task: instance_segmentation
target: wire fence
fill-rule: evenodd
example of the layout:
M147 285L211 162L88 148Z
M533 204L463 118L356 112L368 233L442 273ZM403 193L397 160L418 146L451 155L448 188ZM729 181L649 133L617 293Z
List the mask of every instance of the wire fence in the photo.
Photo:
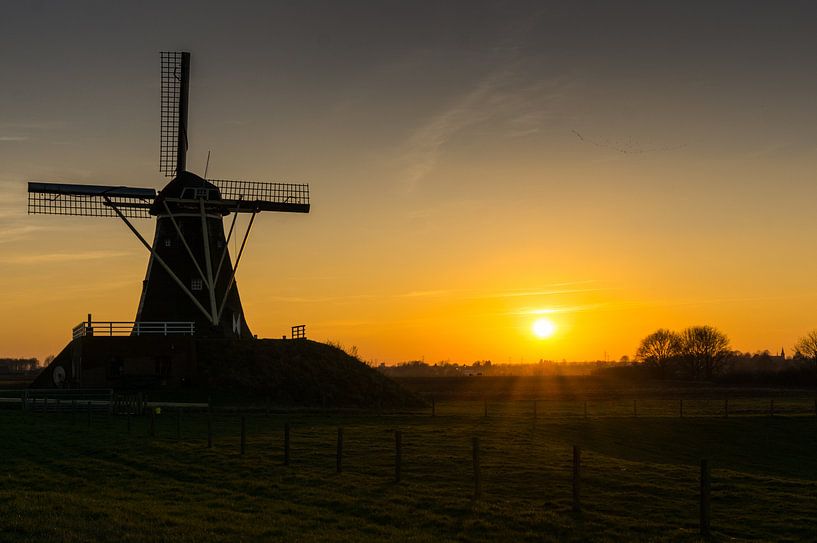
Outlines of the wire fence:
M82 442L85 436L80 428L118 444L123 437L174 446L178 442L180 455L212 454L251 458L257 467L279 465L292 470L307 470L312 478L318 472L384 479L433 495L442 492L470 499L473 503L527 503L545 499L545 505L563 513L597 512L610 518L635 516L666 528L674 523L684 530L708 536L714 531L734 538L753 533L756 527L724 526L732 510L741 507L735 496L756 505L773 501L767 486L774 483L776 494L802 492L802 482L740 472L711 458L700 458L699 465L661 465L617 459L566 442L542 444L535 431L521 431L524 425L481 423L475 427L454 417L485 418L484 401L480 412L474 402L445 402L436 405L439 426L425 412L381 418L373 414L332 420L333 416L297 416L215 412L207 405L167 404L163 407L149 406L140 417L128 411L117 417L111 412L64 412L47 415L29 411L17 414L30 420L72 422L58 425ZM817 494L784 505L792 516L791 530L801 530L817 510ZM515 420L534 417L534 411L504 411L500 408L532 406L532 402L489 402L487 416ZM628 510L627 499L619 509L612 499L623 491L641 500L638 511ZM578 414L567 409L562 416L584 416L583 409ZM695 400L699 408L706 408L706 400ZM674 512L670 519L662 516L668 509ZM746 405L753 415L756 406ZM650 400L655 408L660 400Z
M752 416L817 416L817 398L802 397L742 398L632 398L565 400L561 399L531 400L440 400L433 397L428 399L431 416L461 416L551 418L660 417L729 417Z

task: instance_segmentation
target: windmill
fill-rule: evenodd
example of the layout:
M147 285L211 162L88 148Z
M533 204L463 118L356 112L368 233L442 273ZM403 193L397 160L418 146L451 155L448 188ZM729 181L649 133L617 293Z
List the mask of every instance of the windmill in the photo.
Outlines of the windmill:
M145 323L163 323L166 332L168 323L189 323L192 334L202 337L245 338L253 337L246 323L235 277L256 215L263 211L309 213L309 185L297 184L205 179L186 170L186 155L188 147L188 108L190 52L161 52L161 102L160 171L172 180L160 190L110 185L90 185L35 182L28 182L28 213L119 218L150 253L139 304L130 334L160 329ZM239 214L249 214L249 221L233 265L228 249ZM156 217L155 238L149 243L130 221ZM224 218L232 214L228 233L225 237Z

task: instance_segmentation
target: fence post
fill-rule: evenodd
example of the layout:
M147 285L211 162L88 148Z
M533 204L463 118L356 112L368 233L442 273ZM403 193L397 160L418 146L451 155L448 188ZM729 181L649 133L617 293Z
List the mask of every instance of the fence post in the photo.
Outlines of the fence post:
M473 437L472 442L473 467L474 483L474 501L481 499L482 493L480 465L480 446L478 437Z
M431 413L432 417L436 417L436 397L432 395L431 402ZM816 401L815 400L817 406L817 399Z
M680 399L679 402L679 409L680 417L683 418L684 416L684 410L683 399Z
M208 411L207 426L207 448L209 449L213 447L213 426L212 415Z
M484 417L488 418L488 405L487 398L484 398Z
M588 418L588 401L586 400L584 400L584 417L585 419Z
M581 512L580 487L581 465L581 449L575 445L573 447L573 462L572 469L573 473L572 482L572 510L575 512Z
M710 473L707 459L701 460L700 485L700 535L703 537L709 537L710 533L710 521L711 517L710 500Z
M400 430L396 430L395 433L395 482L399 483L401 479L402 448L402 435Z
M288 466L290 462L290 426L288 422L284 424L284 465Z
M128 409L126 414L127 426L127 432L130 436L131 432L131 413L129 409Z
M636 417L638 416L637 405L637 399L634 399L633 402L633 413L634 417Z
M727 397L724 401L724 417L728 418L729 416L729 401Z
M87 401L87 424L89 428L91 426L92 418L92 408L91 401Z
M245 454L246 446L246 417L242 415L241 418L241 425L240 448L240 454L243 455Z
M72 424L76 424L77 415L76 417L77 409L77 404L76 399L72 400L71 408L72 418Z
M533 400L533 418L535 421L538 417L537 400Z
M182 413L182 409L184 408L179 407L177 411L177 416L176 427L177 441L181 441L181 433Z
M342 473L342 465L343 443L343 428L339 427L337 431L337 448L336 465L336 469L337 473Z
M770 399L770 405L769 410L770 416L774 416L775 412L774 411L774 399Z
M43 409L43 414L47 414L48 410L48 395L46 394L44 398Z
M28 391L27 389L23 391L22 404L22 411L26 411L28 407ZM817 410L817 400L815 400L815 406Z
M150 407L150 426L149 430L150 432L150 437L153 438L155 437L155 415L156 415L154 407Z

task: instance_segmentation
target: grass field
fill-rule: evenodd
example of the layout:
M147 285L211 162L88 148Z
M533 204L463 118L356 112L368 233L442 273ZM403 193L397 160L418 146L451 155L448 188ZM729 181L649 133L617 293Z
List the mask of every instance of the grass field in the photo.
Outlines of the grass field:
M816 396L814 388L779 387L758 385L728 385L689 381L654 380L639 382L588 375L584 376L481 376L425 377L401 377L395 379L398 383L426 398L435 397L442 400L481 400L485 398L500 400L576 400L580 399L599 400L628 399L699 399L786 398L797 397L808 398L813 402Z
M133 417L129 434L126 418L95 414L89 426L86 415L0 412L2 476L0 488L0 541L326 541L351 540L442 541L545 541L698 540L698 461L708 458L712 467L712 527L715 540L813 540L817 531L817 416L670 417L628 416L595 417L553 416L536 420L515 405L491 404L496 412L485 419L472 403L443 405L436 418L424 413L360 414L283 413L247 415L247 454L239 455L239 415L221 414L214 417L214 448L207 449L207 415L183 413L179 441L176 414L168 411L157 417L155 438L150 439L148 419ZM582 513L571 512L571 445L583 447ZM483 498L473 501L471 438L480 437ZM394 483L394 429L403 432L402 482ZM291 464L282 465L283 423L291 424ZM336 473L337 427L344 427L343 473Z

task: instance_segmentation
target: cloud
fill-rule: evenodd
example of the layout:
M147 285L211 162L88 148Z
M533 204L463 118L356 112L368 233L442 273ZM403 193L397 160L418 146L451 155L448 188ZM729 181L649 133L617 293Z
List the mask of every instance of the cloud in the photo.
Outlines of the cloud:
M514 289L503 291L483 291L472 289L443 289L419 290L399 293L383 294L364 293L335 296L271 296L263 298L267 302L271 301L293 303L344 303L362 300L383 299L412 299L435 298L462 299L501 298L547 296L608 290L606 287L578 287L597 282L593 280L580 280L582 281L563 282L555 283L535 289Z
M544 315L564 313L573 313L593 310L597 310L608 304L598 304L588 304L568 306L557 306L545 308L527 309L507 313L513 315Z
M264 297L265 302L307 303L339 303L361 300L379 298L384 297L371 294L351 294L353 295L333 296L318 296L314 297L292 296L272 296Z
M30 309L32 305L41 306L52 306L55 302L75 299L80 296L86 300L104 298L111 292L119 291L127 288L131 289L138 288L140 282L136 280L101 281L95 280L90 282L84 282L80 284L61 284L59 289L47 289L47 297L42 297L43 288L31 285L26 288L18 289L10 292L4 296L4 303L11 305L16 304Z
M54 253L23 255L10 256L0 258L0 262L7 264L25 265L36 264L47 264L109 259L132 255L134 252L110 251L85 251L83 252L61 253Z
M616 304L615 308L644 307L665 307L688 306L719 304L734 304L754 302L773 301L800 300L817 297L817 293L802 292L794 295L752 296L711 298L667 299L650 300L623 302Z
M5 225L0 224L0 245L17 241L28 237L32 234L39 231L48 230L48 228L40 226L10 223Z
M500 138L518 138L539 132L548 119L555 116L559 102L569 94L574 78L564 74L548 76L537 75L537 68L524 57L525 43L528 36L534 34L536 23L543 11L511 26L493 49L493 55L486 62L493 67L468 89L461 93L444 108L432 115L408 136L401 151L399 160L404 166L407 190L411 190L438 165L445 146L460 133L485 125L485 133Z
M523 297L546 296L577 293L596 292L604 290L609 290L609 287L590 287L588 288L551 288L539 290L524 290L518 291L514 290L488 294L483 295L482 297L503 298Z
M0 142L17 142L30 140L28 136L0 136Z
M398 295L395 297L409 298L430 297L434 297L449 296L455 293L455 291L449 290L431 290L427 291L414 291Z
M502 138L521 137L538 132L548 119L552 116L555 105L566 93L566 87L570 85L570 79L563 77L556 77L527 82L522 66L512 65L489 73L471 89L459 97L442 110L432 116L409 136L402 150L400 161L405 164L406 185L411 190L438 165L444 147L459 134L482 125L491 126L485 131Z

